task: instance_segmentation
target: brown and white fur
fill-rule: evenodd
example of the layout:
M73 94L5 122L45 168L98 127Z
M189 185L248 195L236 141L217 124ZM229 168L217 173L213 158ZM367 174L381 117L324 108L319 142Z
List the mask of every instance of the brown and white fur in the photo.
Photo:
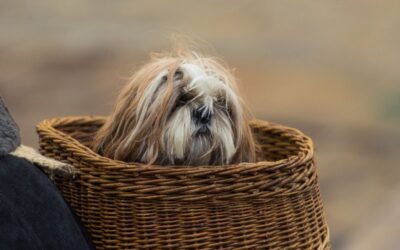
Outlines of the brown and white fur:
M120 94L114 111L97 134L94 141L94 150L107 157L127 162L139 162L147 164L170 165L220 165L255 161L255 147L251 131L248 122L248 117L238 92L234 76L220 61L214 58L201 56L194 52L186 50L172 54L159 54L152 57L151 61L133 75L130 82L126 85Z

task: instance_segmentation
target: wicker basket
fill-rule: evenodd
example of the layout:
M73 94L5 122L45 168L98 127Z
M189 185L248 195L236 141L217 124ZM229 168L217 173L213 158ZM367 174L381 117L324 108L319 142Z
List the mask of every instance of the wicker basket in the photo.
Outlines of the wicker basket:
M313 159L313 145L310 139L297 130L283 126L257 120L251 123L254 134L262 149L259 157L262 161L252 164L192 167L178 166L148 166L134 163L129 164L102 157L87 148L95 132L105 122L103 117L68 117L43 121L37 127L40 139L40 149L42 154L73 165L77 173L73 176L55 174L52 178L64 197L75 210L89 231L97 249L329 249L329 232L324 216L315 165Z

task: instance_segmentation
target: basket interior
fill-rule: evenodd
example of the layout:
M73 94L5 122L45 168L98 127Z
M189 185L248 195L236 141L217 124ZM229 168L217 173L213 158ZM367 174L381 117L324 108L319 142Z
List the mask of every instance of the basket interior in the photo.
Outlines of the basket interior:
M280 126L271 124L271 127L259 126L252 124L251 126L253 134L259 150L257 150L257 161L277 161L289 158L293 156L297 156L300 152L305 150L307 146L304 137L299 138L299 133ZM77 124L63 124L63 126L55 127L55 128L72 137L88 148L91 148L92 141L95 134L102 124L96 123L90 123L75 125Z

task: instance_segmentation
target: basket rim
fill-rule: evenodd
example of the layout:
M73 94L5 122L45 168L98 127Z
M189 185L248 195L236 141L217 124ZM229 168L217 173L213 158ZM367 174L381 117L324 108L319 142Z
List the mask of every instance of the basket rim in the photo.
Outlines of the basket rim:
M46 119L37 124L36 129L39 134L46 133L51 134L53 137L61 139L85 153L87 158L95 158L97 162L102 162L104 167L111 166L124 166L129 168L133 167L139 169L148 170L152 169L157 170L161 170L178 171L187 170L189 166L192 171L201 170L199 171L210 170L220 171L229 169L233 171L237 168L256 168L260 166L277 167L284 165L300 164L313 158L314 152L314 145L312 139L299 130L291 127L259 119L252 119L249 124L253 127L269 127L285 131L288 135L301 137L304 142L303 145L307 150L301 150L298 154L276 161L260 161L252 163L244 162L236 164L216 165L202 165L198 166L174 165L159 165L153 164L151 165L138 162L125 162L108 158L97 153L88 147L82 144L76 139L69 135L57 129L57 126L60 126L64 124L78 122L96 123L101 124L107 118L104 116L96 116L90 115L88 116L69 116Z
M277 161L262 161L255 163L245 163L226 165L198 166L170 166L148 165L140 163L128 163L107 158L96 153L66 133L56 128L67 125L84 126L102 125L106 117L96 116L67 116L69 117L48 119L43 121L36 126L44 151L48 140L66 150L66 157L79 161L83 167L77 167L77 174L92 181L86 185L95 185L111 194L126 198L145 199L196 201L208 199L218 200L259 198L263 199L273 196L286 196L317 188L318 184L316 170L313 157L313 144L311 139L298 130L289 127L260 120L251 121L252 128L268 131L268 133L290 138L299 149L297 153ZM137 182L131 183L134 178Z

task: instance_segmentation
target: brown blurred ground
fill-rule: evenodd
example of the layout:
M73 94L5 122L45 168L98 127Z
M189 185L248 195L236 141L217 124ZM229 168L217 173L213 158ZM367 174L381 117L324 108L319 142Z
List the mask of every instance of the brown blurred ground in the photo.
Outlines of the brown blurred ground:
M38 141L33 126L44 118L72 115L94 114L105 115L109 113L118 90L128 76L146 59L149 51L169 48L168 36L172 33L182 33L206 41L235 68L242 83L241 87L256 117L300 128L314 139L324 202L331 232L334 249L398 249L400 230L400 154L400 70L400 2L396 1L286 1L210 1L50 1L0 1L0 94L5 100L21 127L24 143L35 147Z

